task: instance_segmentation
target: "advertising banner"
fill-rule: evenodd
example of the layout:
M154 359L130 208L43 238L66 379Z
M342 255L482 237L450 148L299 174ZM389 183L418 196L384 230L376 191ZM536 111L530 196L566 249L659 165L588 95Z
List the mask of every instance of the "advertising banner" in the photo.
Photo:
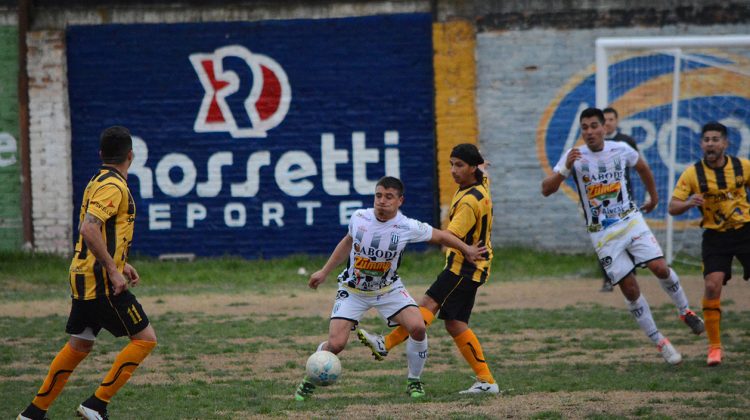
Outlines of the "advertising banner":
M239 255L250 258L331 251L346 232L349 217L356 208L372 207L375 182L386 174L401 178L406 186L404 214L435 225L436 212L432 42L431 18L426 13L337 19L209 23L70 26L67 33L68 67L72 133L74 204L78 209L84 188L99 165L98 136L106 126L128 126L134 137L135 160L127 178L137 208L133 252L156 256L168 253L193 253L204 256Z

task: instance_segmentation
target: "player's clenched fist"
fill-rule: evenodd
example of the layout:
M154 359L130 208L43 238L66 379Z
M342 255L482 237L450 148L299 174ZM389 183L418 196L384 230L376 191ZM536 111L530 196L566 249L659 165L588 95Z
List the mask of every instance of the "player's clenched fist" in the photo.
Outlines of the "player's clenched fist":
M703 206L704 202L703 194L697 193L689 197L688 202L691 206L695 207L699 207Z
M572 148L569 153L566 160L566 165L567 169L571 169L573 167L573 163L577 160L581 158L581 153L579 149L577 148Z

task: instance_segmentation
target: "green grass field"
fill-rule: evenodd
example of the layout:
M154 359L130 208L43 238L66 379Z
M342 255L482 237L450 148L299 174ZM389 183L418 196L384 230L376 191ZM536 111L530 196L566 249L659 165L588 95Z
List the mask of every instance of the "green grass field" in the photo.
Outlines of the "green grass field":
M341 357L344 377L332 387L319 388L314 399L301 403L292 400L293 389L303 373L305 359L327 335L327 321L336 285L333 276L318 292L307 289L307 277L296 273L301 266L312 273L325 259L300 256L271 261L248 261L232 258L199 260L192 263L161 262L143 258L133 260L144 281L135 291L157 331L159 345L109 406L112 419L327 418L545 418L748 418L750 410L746 389L750 381L750 311L746 302L734 301L731 293L724 296L723 341L730 355L721 367L708 369L705 365L706 336L692 337L675 319L672 306L659 301L651 289L648 294L657 323L686 358L678 368L666 365L640 331L617 297L611 294L600 304L598 269L593 256L564 256L513 249L497 251L491 284L482 287L471 325L479 336L492 369L505 393L499 396L467 397L456 393L473 383L470 370L439 323L430 328L430 356L423 377L428 395L415 403L404 393L406 372L403 348L394 349L384 362L375 362L353 336ZM0 381L0 418L13 418L30 401L42 381L52 357L67 340L64 330L68 295L66 259L44 255L0 254ZM74 408L92 393L126 339L115 339L103 332L90 356L82 362L49 412L51 419L72 417ZM408 255L400 274L414 296L419 297L442 267L442 255L436 252ZM519 306L508 293L518 288L538 297L540 305ZM699 274L694 267L676 267L690 287L700 286ZM362 322L367 329L386 332L383 321L373 313ZM566 290L584 290L581 304L563 304ZM733 293L749 288L740 280L733 280Z

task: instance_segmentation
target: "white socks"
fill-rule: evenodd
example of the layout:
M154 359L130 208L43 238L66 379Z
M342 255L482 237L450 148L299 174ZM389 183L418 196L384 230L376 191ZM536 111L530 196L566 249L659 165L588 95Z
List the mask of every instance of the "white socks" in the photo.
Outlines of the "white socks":
M670 276L665 279L659 279L660 286L670 297L675 305L678 309L680 315L684 315L689 307L688 300L684 291L680 284L679 278L675 271L671 267L669 270Z
M654 344L658 344L664 337L658 330L655 324L649 305L642 294L638 299L632 302L626 300L626 302L628 309L635 318L641 329L649 338Z
M408 369L408 378L416 379L420 378L428 355L428 340L426 336L423 341L417 341L410 337L407 339L406 348L406 353Z

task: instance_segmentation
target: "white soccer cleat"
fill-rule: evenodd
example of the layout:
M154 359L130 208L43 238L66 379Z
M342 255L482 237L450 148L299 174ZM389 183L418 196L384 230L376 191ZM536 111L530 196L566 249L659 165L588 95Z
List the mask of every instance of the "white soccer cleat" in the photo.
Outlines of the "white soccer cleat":
M490 384L486 382L480 381L476 381L469 389L458 392L461 394L499 394L499 387L497 383Z
M384 359L388 354L388 350L386 349L384 337L381 335L371 334L363 329L359 328L357 330L357 334L359 341L370 349L374 358L379 361Z
M77 409L76 414L81 417L87 420L109 420L107 413L101 413L97 411L87 407L81 404Z
M673 346L667 338L663 338L658 344L657 347L665 361L671 365L676 365L681 363L682 359L681 355Z

